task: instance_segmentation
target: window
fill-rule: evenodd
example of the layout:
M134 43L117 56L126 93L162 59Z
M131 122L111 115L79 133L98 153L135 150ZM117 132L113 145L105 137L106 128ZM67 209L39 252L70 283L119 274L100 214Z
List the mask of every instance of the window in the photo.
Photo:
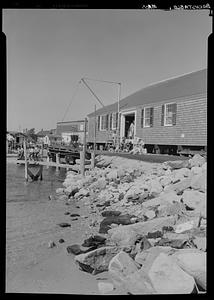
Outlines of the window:
M141 125L142 129L144 127L152 127L153 125L153 107L145 107L147 108L142 109L141 116Z
M108 128L108 115L103 115L101 116L100 117L100 130L103 131L107 130Z
M171 104L166 104L162 106L162 125L167 126L171 126L176 125L176 118L177 104L175 103L169 103Z
M112 118L111 129L114 130L117 128L118 117L118 113L112 113Z

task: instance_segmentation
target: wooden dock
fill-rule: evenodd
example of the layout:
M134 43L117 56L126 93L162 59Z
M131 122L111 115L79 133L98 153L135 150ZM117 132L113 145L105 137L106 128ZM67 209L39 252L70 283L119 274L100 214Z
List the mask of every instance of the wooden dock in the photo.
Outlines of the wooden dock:
M49 167L64 168L73 170L78 171L80 170L80 165L78 164L73 165L67 164L58 163L50 161L28 161L28 166L33 167L33 166L37 166L41 165ZM16 163L21 165L25 165L25 160L16 160ZM85 168L89 169L91 168L91 164L87 164L89 165L85 165Z

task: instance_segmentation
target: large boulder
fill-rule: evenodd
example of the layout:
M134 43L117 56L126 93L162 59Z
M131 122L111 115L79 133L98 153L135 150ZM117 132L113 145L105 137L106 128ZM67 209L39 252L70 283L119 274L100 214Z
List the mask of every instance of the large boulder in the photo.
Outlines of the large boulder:
M186 189L190 187L191 185L191 177L187 177L189 178L186 178L182 180L181 181L176 183L169 187L173 190L178 194L182 192Z
M196 209L206 202L206 195L205 193L194 190L188 190L184 191L184 192L182 196L183 202L183 203L187 205L190 209Z
M151 281L154 288L158 294L190 294L194 290L195 282L193 277L181 269L173 260L173 259L168 256L164 253L160 253L153 262L151 267L148 272L148 275Z
M206 252L200 251L196 252L195 250L191 251L190 250L186 252L182 250L172 255L172 257L176 262L185 272L194 277L196 281L202 288L206 290L206 266L207 262L206 261Z
M192 159L189 160L189 161L191 168L194 167L201 167L206 161L206 159L200 155L199 154L195 154Z
M162 192L163 188L159 181L160 180L155 179L153 181L152 179L149 183L149 195L155 197L157 196Z
M188 168L189 168L190 164L188 160L183 160L185 161L180 160L176 161L169 161L165 163L173 169Z
M116 247L106 246L108 247L101 247L92 251L82 254L75 256L75 262L77 262L82 270L91 273L96 274L108 270L108 267L109 263L114 256L119 252L118 248Z
M154 290L151 284L151 283L145 273L141 272L139 272L137 265L134 260L132 260L128 254L122 251L121 251L110 261L109 266L109 273L115 285L119 286L124 288L124 290L132 294L153 294Z
M124 281L125 277L130 274L133 273L138 270L137 265L133 259L125 252L124 251L120 251L119 253L112 258L109 264L108 270L113 280L116 284L119 284Z
M114 216L106 217L100 224L99 234L100 233L107 233L110 228L110 226L112 223L120 225L119 224L125 225L132 224L131 217L133 217L127 214L125 215Z
M155 218L151 220L144 222L138 222L134 224L127 225L121 226L116 227L118 228L113 228L109 230L108 231L108 232L112 238L113 235L116 235L118 237L123 234L124 236L127 233L128 236L130 236L129 230L133 231L137 234L142 235L146 235L150 232L155 232L153 231L159 230L164 226L171 226L175 225L176 221L176 217L172 216L168 216L170 217Z
M204 170L203 172L202 172L198 174L193 176L191 180L191 184L190 185L192 189L198 190L204 192L206 191L206 174Z

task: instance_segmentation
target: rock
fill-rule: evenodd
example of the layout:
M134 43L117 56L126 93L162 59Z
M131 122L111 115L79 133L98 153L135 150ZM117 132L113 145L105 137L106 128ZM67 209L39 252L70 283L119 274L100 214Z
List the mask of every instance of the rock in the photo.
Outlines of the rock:
M183 161L179 161L180 160L176 161L170 161L166 162L168 166L169 166L173 169L188 168L189 168L190 164L188 160Z
M148 276L144 271L144 270L141 269L137 271L128 275L127 276L123 284L124 289L128 291L128 294L138 295L142 295L149 294L147 295L155 294L157 294L156 293L152 285L151 281Z
M191 181L191 185L190 185L192 189L198 190L204 192L206 192L206 174L205 172L201 172L201 173L192 177Z
M139 237L139 236L134 230L125 228L123 228L128 226L118 226L118 227L110 229L109 231L113 231L113 232L110 237L110 240L116 244L116 245L121 246L133 246Z
M64 194L64 188L57 188L56 190L56 194L60 195Z
M78 218L74 218L70 221L74 221L78 220Z
M48 248L52 248L56 247L56 246L55 242L51 241L48 243Z
M119 284L123 283L126 278L126 276L131 274L138 270L137 265L134 260L132 260L130 256L125 252L124 251L120 251L118 254L113 257L109 263L109 268L108 266L109 273L112 279L116 285L121 285Z
M112 283L108 282L98 282L98 288L101 294L108 294L108 293L113 291L114 289L114 285Z
M161 185L164 187L168 185L172 182L172 180L170 176L163 176L160 180Z
M163 233L160 231L156 231L154 232L150 232L145 236L149 239L152 239L150 238L155 239L163 236Z
M206 197L205 193L194 190L189 191L187 190L185 191L184 192L182 196L183 202L183 203L187 205L189 208L194 209L198 209L196 208L201 207L201 205L206 203Z
M104 211L100 214L104 217L118 216L122 213L119 211Z
M59 225L61 227L71 227L71 224L67 223L58 223L60 224L56 224Z
M101 245L105 244L106 238L98 235L93 235L95 236L92 236L87 239L85 239L82 245L82 246L87 247L93 247L91 246L95 247L93 246L97 247Z
M70 217L80 217L80 215L78 214L70 214Z
M65 212L64 215L69 215L71 213L69 212Z
M149 195L155 197L159 195L162 192L163 188L161 184L160 184L158 180L151 180L150 183L150 187L149 191L150 189Z
M144 236L141 240L139 244L140 244L140 248L141 252L142 250L146 250L152 247L152 246L148 240L147 237Z
M195 154L192 159L189 160L190 165L191 169L193 167L200 167L206 162L205 158L198 154Z
M113 170L109 172L106 176L106 178L110 180L111 181L117 179L118 175L117 170Z
M202 172L202 168L200 167L192 167L191 170L193 174L198 175L196 174L201 174Z
M71 189L71 190L69 194L69 198L70 197L76 196L74 195L79 192L79 188L78 187L74 187L72 188Z
M156 242L154 246L167 246L178 249L182 249L186 247L189 247L188 240L186 239L177 239L171 240L167 238L162 238L162 239L157 242Z
M126 215L122 215L116 216L106 217L100 224L99 234L100 233L107 233L110 228L110 226L112 223L119 224L128 225L126 224L131 224L131 216L127 214Z
M66 201L68 198L68 196L64 195L60 195L58 198L59 201ZM51 201L53 199L51 196Z
M163 252L168 254L169 253L170 253L174 250L170 247L165 246L167 247L156 246L156 247L153 246L143 251L137 253L137 254L135 257L135 261L142 266L143 266L144 270L147 271L151 264L158 255Z
M59 243L64 243L65 241L65 240L61 238L60 240L59 238Z
M85 197L89 196L90 192L87 190L83 188L81 188L78 193L80 197L81 196L85 196Z
M149 220L155 218L156 214L155 215L155 211L151 210L147 210L149 211L145 212L145 214L144 214Z
M69 246L66 248L68 253L71 254L77 255L81 253L83 253L83 252L80 247L80 245L76 244Z
M190 251L186 253L184 252L180 252L176 253L172 256L175 260L176 262L179 266L181 268L188 274L195 278L196 282L204 289L206 290L206 252L200 252Z
M184 223L179 224L175 226L175 233L181 233L188 230L192 229L194 227L195 221L193 220L189 221L188 221Z
M185 206L183 203L176 202L172 204L168 204L167 206L159 207L158 210L158 217L171 216L177 215L181 215L183 211L186 211Z
M206 251L207 246L205 245L207 244L206 241L206 237L195 237L193 241L194 244L196 245L197 249L204 251Z
M173 190L176 191L177 194L183 192L183 191L191 186L191 177L187 177L189 178L184 179L181 181L177 183L176 183L169 187Z
M165 232L169 232L174 231L174 228L171 226L163 226L162 229L163 234Z
M107 247L101 247L92 251L82 254L75 256L75 260L79 265L82 270L91 273L96 274L108 270L109 263L111 260L118 252L119 251L117 247L113 247L109 246Z
M189 294L193 291L195 283L194 278L185 272L168 256L164 253L160 253L153 262L148 274L154 288L158 294Z

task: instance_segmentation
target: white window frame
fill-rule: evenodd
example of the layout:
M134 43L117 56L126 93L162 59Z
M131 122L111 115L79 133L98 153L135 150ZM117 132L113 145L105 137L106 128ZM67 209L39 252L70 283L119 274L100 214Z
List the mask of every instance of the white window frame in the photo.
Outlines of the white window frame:
M144 107L144 111L143 122L143 128L147 128L152 127L150 123L150 114L149 117L149 125L146 125L145 121L146 119L146 109L150 109L149 110L153 107L151 106L149 107Z
M172 104L176 104L176 102L172 102L164 104L164 126L167 126L165 127L169 126L173 126L172 122L171 124L166 124L166 110L167 106Z
M106 114L102 115L100 115L100 122L99 127L100 131L107 131L107 128L103 129L101 128L102 122L102 117L106 117L108 115Z
M117 128L117 119L116 118L117 112L113 112L112 115L111 129L114 130L118 129ZM114 127L113 128L114 121L113 116L115 116L115 122L116 126Z

